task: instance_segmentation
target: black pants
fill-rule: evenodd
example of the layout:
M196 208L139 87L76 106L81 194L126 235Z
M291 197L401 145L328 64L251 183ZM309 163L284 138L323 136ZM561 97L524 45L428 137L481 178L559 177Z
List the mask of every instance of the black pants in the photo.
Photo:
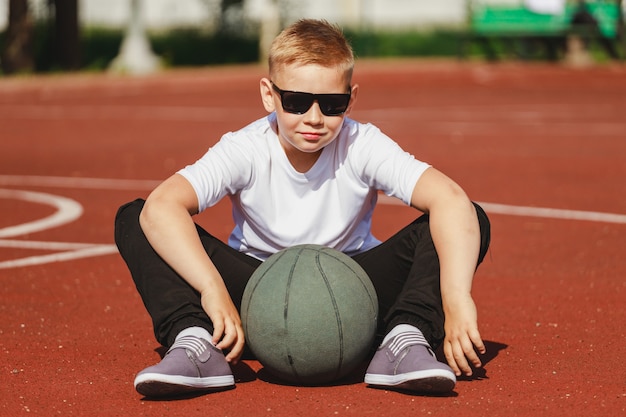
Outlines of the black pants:
M435 349L444 338L444 317L440 292L439 261L431 238L427 214L423 215L378 246L370 250L353 256L368 274L376 290L379 302L379 334L384 335L396 325L401 323L412 324L419 328ZM139 224L139 216L145 200L136 200L120 207L115 220L115 240L119 250L129 269L138 291L152 320L156 338L163 346L170 346L179 332L187 327L200 326L212 332L212 323L201 306L199 294L158 256L147 240ZM235 305L239 310L246 283L261 261L239 252L197 226L198 233L206 251L220 273ZM475 204L481 232L481 246L477 267L483 259L488 249L490 240L490 223L484 211Z

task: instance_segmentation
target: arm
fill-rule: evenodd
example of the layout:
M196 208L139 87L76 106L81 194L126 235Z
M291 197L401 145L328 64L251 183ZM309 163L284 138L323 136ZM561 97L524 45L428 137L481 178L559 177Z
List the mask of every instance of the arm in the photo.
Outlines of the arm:
M244 342L243 330L239 314L226 288L222 278L204 249L198 236L192 217L198 210L197 196L191 185L184 177L176 174L159 185L148 197L140 217L140 223L145 235L157 253L195 289L200 293L202 305L214 326L213 341L220 349L231 348L226 358L231 362L236 362L242 354Z
M485 353L485 347L478 330L476 306L471 296L471 288L480 248L480 230L474 206L464 192L456 183L436 169L429 167L418 181L414 189L411 200L412 206L430 215L430 228L433 241L439 257L441 290L445 319L445 329L444 352L449 365L457 375L471 375L472 371L468 361L475 367L481 367L481 362L475 351L474 346L481 353Z

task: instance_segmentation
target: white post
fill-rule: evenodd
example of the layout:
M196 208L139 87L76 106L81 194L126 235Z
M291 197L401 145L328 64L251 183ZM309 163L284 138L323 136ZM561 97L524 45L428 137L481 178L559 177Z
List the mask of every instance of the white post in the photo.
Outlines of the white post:
M261 62L266 64L270 47L273 40L280 32L280 10L276 3L276 0L266 0L261 15L259 49Z
M152 73L158 70L161 66L160 60L152 51L147 37L145 33L142 16L142 4L141 0L130 0L131 6L131 13L128 26L118 55L112 62L109 68L111 72L135 75L142 75Z
M346 26L353 28L353 29L361 27L361 0L345 0L342 2L343 10L343 14L342 19Z

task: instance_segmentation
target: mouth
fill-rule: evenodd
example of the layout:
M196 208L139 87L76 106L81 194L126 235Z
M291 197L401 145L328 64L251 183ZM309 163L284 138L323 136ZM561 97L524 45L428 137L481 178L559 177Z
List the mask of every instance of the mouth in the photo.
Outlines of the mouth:
M324 135L320 133L310 132L302 132L301 134L304 139L308 141L319 141L323 136Z

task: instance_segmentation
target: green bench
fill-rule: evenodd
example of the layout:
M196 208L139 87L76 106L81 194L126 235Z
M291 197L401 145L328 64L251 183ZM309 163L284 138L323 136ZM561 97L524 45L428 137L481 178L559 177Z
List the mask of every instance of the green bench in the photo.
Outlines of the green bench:
M580 9L580 5L567 3L563 14L555 15L535 13L521 5L506 5L471 1L469 5L469 35L465 41L480 43L488 58L493 60L497 59L497 54L492 42L499 42L509 51L521 45L526 47L526 51L522 50L516 55L530 55L530 47L543 44L548 59L557 59L560 50L564 50L566 37L576 33L588 41L598 41L612 58L619 59L623 54L616 51L621 49L623 18L619 1L586 1L586 9L597 23L597 27L573 25L572 20ZM464 46L462 54L464 55L466 46Z

